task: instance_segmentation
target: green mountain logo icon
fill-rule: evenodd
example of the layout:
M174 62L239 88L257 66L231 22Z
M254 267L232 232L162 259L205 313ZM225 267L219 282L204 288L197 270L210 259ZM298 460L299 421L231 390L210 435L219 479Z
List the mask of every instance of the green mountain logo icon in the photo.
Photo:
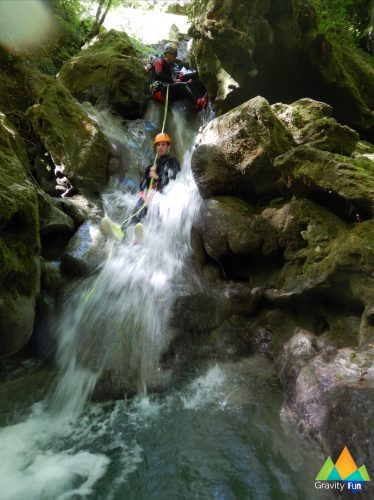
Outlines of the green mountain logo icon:
M330 457L328 457L316 477L316 481L330 481L361 482L370 481L370 477L364 464L359 469L356 464L346 446L339 457L335 464Z

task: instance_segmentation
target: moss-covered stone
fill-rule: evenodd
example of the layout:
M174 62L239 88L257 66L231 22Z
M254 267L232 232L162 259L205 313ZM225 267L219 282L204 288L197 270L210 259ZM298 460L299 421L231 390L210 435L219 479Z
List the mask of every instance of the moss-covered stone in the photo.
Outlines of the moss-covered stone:
M276 183L279 177L279 171L272 166L274 158L291 148L295 144L291 135L273 113L268 102L260 97L256 97L236 108L224 115L211 121L205 128L197 141L198 146L192 157L192 171L200 192L203 197L218 195L236 195L244 197L251 202L278 192Z
M305 98L297 101L288 106L286 105L273 105L272 108L278 117L285 125L292 134L294 139L297 144L308 144L317 148L335 153L346 155L350 155L353 151L359 138L358 133L346 126L339 124L335 119L331 117L332 107L324 103Z
M107 166L109 154L109 143L94 121L88 116L73 98L68 90L57 80L49 78L39 90L39 102L28 109L27 115L31 122L35 132L40 138L46 149L49 153L55 165L57 171L66 176L73 185L80 190L93 193L100 192L107 182Z
M372 112L374 108L374 60L357 49L340 39L335 40L317 32L316 15L310 2L287 0L282 1L254 0L250 2L226 0L203 0L194 3L194 18L190 33L194 37L193 56L201 78L215 102L218 115L224 113L255 95L262 95L271 102L290 102L306 96L332 104L335 118L361 130L370 138L374 138L374 117Z
M372 141L374 137L374 117L373 113L374 105L374 63L372 58L340 39L336 39L312 31L306 38L302 50L302 58L305 74L309 83L306 90L308 96L327 102L332 105L335 115L339 120L349 124L363 132Z
M374 162L367 158L349 158L317 149L308 145L298 147L278 157L274 164L282 173L284 183L292 192L298 196L314 199L347 220L357 221L371 217L374 209Z
M130 37L126 33L111 30L100 35L96 41L83 49L63 66L58 77L77 99L81 101L89 101L93 104L110 106L128 118L136 118L140 117L146 98L145 90L148 83L148 78L141 60L141 54L135 47Z
M12 354L25 345L31 335L33 326L35 299L38 293L40 277L39 254L40 248L38 206L35 187L27 178L27 158L25 146L15 130L6 119L4 115L0 113L0 249L0 356Z
M294 202L296 210L295 215L304 207L305 213L299 218L299 229L304 225L305 229L300 231L300 235L305 242L304 246L298 244L288 256L288 261L279 274L278 289L266 291L267 298L275 303L282 304L315 299L329 302L339 308L342 315L352 312L359 316L362 314L360 330L360 343L374 336L374 331L367 323L364 307L368 308L371 304L374 291L374 221L370 220L357 224L352 228L327 211L321 208L310 209L314 204L306 205L310 202ZM317 216L319 212L321 219Z

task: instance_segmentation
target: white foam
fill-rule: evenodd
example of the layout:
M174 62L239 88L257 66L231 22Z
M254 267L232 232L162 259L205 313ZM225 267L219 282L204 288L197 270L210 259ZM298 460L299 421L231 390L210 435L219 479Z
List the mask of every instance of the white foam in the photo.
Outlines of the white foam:
M2 500L17 500L25 498L32 500L66 498L76 493L86 495L92 492L92 487L95 483L105 472L110 460L102 454L94 454L83 450L76 453L71 450L60 451L54 448L56 439L67 432L68 424L61 426L61 419L57 422L46 413L38 406L28 420L18 424L12 425L0 430L0 476L1 492L0 496Z
M220 366L216 365L208 370L206 374L198 378L191 383L186 392L188 392L181 396L182 401L185 409L199 409L212 403L212 402L221 400L224 395L221 389L226 379L225 375Z

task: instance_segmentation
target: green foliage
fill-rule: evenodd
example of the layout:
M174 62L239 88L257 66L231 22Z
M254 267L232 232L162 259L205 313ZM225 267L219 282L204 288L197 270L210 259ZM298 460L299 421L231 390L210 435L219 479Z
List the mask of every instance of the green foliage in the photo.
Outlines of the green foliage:
M48 0L54 14L57 29L56 33L52 39L48 49L51 61L50 72L47 67L41 69L48 73L56 73L63 63L78 51L83 44L88 33L92 25L92 21L88 18L86 10L79 0Z
M373 0L312 0L312 3L316 10L318 21L318 26L321 31L328 32L351 42L366 49L367 40L369 33L373 28L374 6Z
M48 40L27 55L27 59L40 70L44 73L51 75L55 75L59 70L63 63L75 54L81 47L84 43L94 21L89 18L87 11L83 4L80 0L46 0L54 19L55 25L55 30Z
M207 9L207 5L208 1L206 0L193 0L191 4L187 6L187 14L189 23L193 23L195 19L195 17L199 15L200 13L205 11Z

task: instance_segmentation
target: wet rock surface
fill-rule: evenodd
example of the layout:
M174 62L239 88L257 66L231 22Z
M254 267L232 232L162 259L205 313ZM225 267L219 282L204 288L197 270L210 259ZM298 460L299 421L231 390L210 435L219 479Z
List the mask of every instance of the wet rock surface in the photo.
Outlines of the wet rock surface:
M202 131L193 157L192 166L197 184L204 199L195 222L195 244L196 264L210 291L209 298L196 298L196 303L204 302L206 309L200 306L199 328L195 327L198 338L179 339L180 351L193 358L202 354L235 359L237 355L256 351L275 361L285 392L285 412L302 432L318 440L326 452L338 456L346 444L360 463L372 463L373 451L370 447L373 416L372 404L373 388L372 380L374 325L372 310L373 284L373 250L372 185L374 177L374 158L371 144L359 140L358 133L331 118L331 106L307 98L289 104L274 104L271 109L286 131L287 141L281 142L286 151L267 154L262 135L255 137L262 122L250 121L253 99L215 119ZM256 291L257 299L252 310L232 312L214 300L218 289L233 280L248 290ZM266 159L260 162L259 175L274 183L264 198L259 196L248 173L262 153ZM249 109L245 119L240 121L240 109ZM256 158L242 169L243 159ZM233 116L238 129L229 128ZM352 436L366 442L362 448ZM242 185L237 181L236 172L241 172ZM242 295L243 305L250 302ZM272 174L273 169L279 171L279 176ZM205 155L204 148L213 153ZM196 350L189 346L196 343Z
M39 230L38 204L35 185L28 179L28 161L24 142L4 115L0 112L0 248L0 357L15 353L25 345L32 335L35 311L35 302L39 292L40 269L39 260L40 241Z
M285 390L285 410L288 416L302 431L315 438L334 456L338 456L345 445L355 458L357 464L365 464L370 471L374 464L373 434L374 370L374 345L372 344L357 348L336 349L329 338L316 337L306 331L299 330L284 346L283 351L277 361L278 372ZM365 485L365 495L370 496L370 485Z
M247 198L258 198L273 195L278 192L276 185L279 175L272 163L275 157L288 150L293 144L292 136L272 111L267 101L261 97L256 97L222 116L210 122L205 128L197 140L197 146L192 158L192 170L201 195L205 198L217 195L237 195Z
M72 186L81 192L98 193L103 189L108 179L107 166L109 154L109 144L106 138L98 128L97 124L89 117L72 97L69 91L59 81L50 79L40 92L39 102L28 109L27 115L31 122L35 132L40 138L45 148L51 156L54 166L54 173L57 180L57 187L60 186L62 194L67 195Z
M329 103L334 108L334 115L338 120L360 129L371 141L374 136L374 121L372 112L374 104L373 84L374 70L369 58L340 38L334 38L318 31L316 13L310 3L287 0L283 2L258 0L251 2L233 2L229 0L204 1L195 4L194 19L190 32L195 41L192 52L203 81L215 103L218 113L222 114L258 94L274 102L289 102L307 96Z
M105 249L103 236L100 230L98 223L87 221L82 224L75 233L64 250L61 258L62 262L62 268L65 273L70 276L77 276L88 275L96 271L106 254Z
M138 118L143 110L146 98L145 90L148 81L148 77L141 61L141 55L134 46L133 42L126 33L111 30L101 34L87 47L66 63L62 68L59 74L59 78L62 82L79 101L88 101L94 104L111 108L128 118Z

